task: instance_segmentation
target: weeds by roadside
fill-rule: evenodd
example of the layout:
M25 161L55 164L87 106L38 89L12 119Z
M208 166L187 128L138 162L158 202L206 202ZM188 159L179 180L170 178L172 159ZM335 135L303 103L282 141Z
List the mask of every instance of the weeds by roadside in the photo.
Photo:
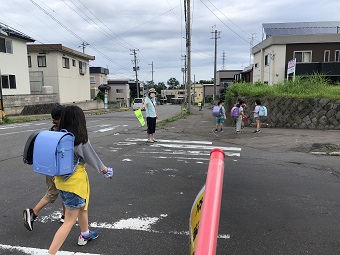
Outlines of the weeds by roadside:
M340 83L333 84L323 76L319 74L314 74L304 77L296 77L295 81L290 80L271 85L265 84L260 82L250 83L237 83L229 87L227 92L226 99L232 100L241 96L268 97L284 97L307 98L321 98L338 99L340 96Z
M157 127L162 127L169 123L176 121L180 119L185 119L190 113L187 112L186 108L182 107L181 112L181 113L172 117L161 121L157 123Z

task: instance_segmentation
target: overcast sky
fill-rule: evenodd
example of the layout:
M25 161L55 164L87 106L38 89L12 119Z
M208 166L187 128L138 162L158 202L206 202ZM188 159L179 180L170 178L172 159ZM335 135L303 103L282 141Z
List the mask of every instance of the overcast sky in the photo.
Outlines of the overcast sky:
M85 49L85 53L95 56L96 60L91 62L90 66L108 67L110 71L110 78L115 79L127 78L134 79L132 48L136 49L139 69L138 74L138 79L144 81L152 80L152 61L154 70L153 77L155 82L167 82L168 78L175 77L182 84L184 62L183 57L186 53L185 38L185 21L183 0L0 0L0 21L34 38L38 44L60 43L67 47L82 51L81 45L83 41L89 44ZM213 79L214 61L214 43L212 31L216 30L221 32L220 37L217 41L217 70L226 69L242 69L250 64L250 43L253 35L255 45L262 40L262 23L300 22L321 21L339 21L340 0L288 0L284 1L272 0L191 0L192 45L191 61L192 71L192 80L209 80ZM223 61L223 51L226 55Z

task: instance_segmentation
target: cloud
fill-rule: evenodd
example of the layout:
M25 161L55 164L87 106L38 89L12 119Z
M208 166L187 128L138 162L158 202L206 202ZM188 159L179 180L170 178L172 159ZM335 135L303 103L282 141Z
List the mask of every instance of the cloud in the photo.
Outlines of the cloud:
M139 75L140 79L151 80L151 63L154 62L154 80L166 82L170 77L174 77L181 81L183 76L181 69L184 65L183 57L186 53L184 10L183 0L164 0L160 1L148 0L103 0L99 1L87 0L5 0L0 2L0 21L38 40L38 43L60 43L68 47L81 51L80 46L83 40L91 44L85 48L86 54L96 55L96 60L91 62L91 66L101 66L110 68L110 77L120 78L125 77L134 79L132 57L130 49L140 49L137 53L140 68ZM217 49L217 62L218 70L222 65L222 52L225 51L225 67L231 69L240 69L249 64L250 43L251 37L255 36L254 45L260 42L262 38L262 23L273 22L322 21L337 19L340 2L336 0L319 1L312 4L306 0L295 1L291 0L282 1L272 0L265 1L253 0L240 1L236 0L202 0L191 1L192 41L192 75L196 75L196 80L213 78L214 52L214 40L211 39L213 30L221 31Z

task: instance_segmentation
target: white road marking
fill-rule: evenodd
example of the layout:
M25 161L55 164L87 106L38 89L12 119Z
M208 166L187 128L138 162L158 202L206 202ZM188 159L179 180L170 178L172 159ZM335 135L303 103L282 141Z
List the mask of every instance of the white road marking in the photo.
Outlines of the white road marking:
M28 130L13 132L0 134L0 136L7 135L16 134L29 132L33 132L37 130L40 130L38 129L34 129L32 130Z
M152 147L161 147L172 148L189 149L196 149L207 150L211 150L217 148L221 149L224 151L241 151L241 148L235 147L227 147L209 146L202 146L196 145L198 146L193 145L181 144L163 144L159 143L155 144L155 143L150 146Z
M46 254L47 250L48 249L43 249L27 247L16 246L6 245L0 244L0 250L12 250L10 251L16 250L22 252L26 254L35 255L42 255ZM86 253L74 252L64 251L60 251L55 255L99 255L101 254Z
M132 230L149 232L154 233L165 233L165 232L153 230L152 227L154 225L162 219L163 219L169 216L166 214L162 214L157 217L144 217L140 216L135 218L122 219L116 222L111 223L105 222L94 222L90 223L90 227L94 228L98 228L116 230ZM51 214L43 217L37 220L43 223L58 221L61 215L61 211L56 211ZM171 234L182 235L189 235L189 231L180 231L182 232L174 231L167 232ZM220 234L218 238L226 239L230 238L230 235ZM178 171L175 169L166 169L166 168L162 171ZM80 253L75 253L75 255L80 255Z
M203 144L210 145L213 143L209 141L196 141L180 140L168 140L158 139L157 141L161 143L176 143L193 144ZM126 141L141 142L145 142L148 140L146 139L131 138L127 138Z
M113 126L106 128L101 129L93 131L94 133L101 132L105 132L113 130L117 128L118 127L120 127L120 125L116 125L118 126Z

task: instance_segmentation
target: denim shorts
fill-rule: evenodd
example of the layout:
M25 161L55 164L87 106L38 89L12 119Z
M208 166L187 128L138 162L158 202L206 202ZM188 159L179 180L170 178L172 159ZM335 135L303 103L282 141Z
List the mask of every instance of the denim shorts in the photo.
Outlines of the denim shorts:
M84 207L85 205L85 199L82 198L74 193L65 191L59 190L59 194L62 199L64 204L66 208L71 210Z

